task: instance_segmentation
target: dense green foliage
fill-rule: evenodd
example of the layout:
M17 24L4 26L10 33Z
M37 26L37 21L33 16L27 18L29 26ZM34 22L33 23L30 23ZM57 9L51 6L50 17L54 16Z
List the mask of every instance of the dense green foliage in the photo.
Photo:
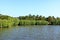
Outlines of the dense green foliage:
M48 21L41 20L35 21L37 20L20 20L19 25L48 25Z
M34 16L36 15L31 15L31 14L27 16L25 16L13 17L5 15L1 15L0 13L0 27L9 27L16 26L20 25L18 26L23 25L60 25L60 18L59 17L55 18L54 16L51 16L47 17L43 16L39 15L41 16L38 15Z
M19 19L17 18L12 17L5 15L0 15L0 27L8 27L15 26L19 24Z
M28 25L26 24L33 25L60 25L60 18L58 17L55 18L54 16L49 16L47 17L43 16L39 15L41 16L37 15L36 16L34 15L29 14L28 16L20 16L18 17L20 21L19 24L20 25L24 25L24 24Z

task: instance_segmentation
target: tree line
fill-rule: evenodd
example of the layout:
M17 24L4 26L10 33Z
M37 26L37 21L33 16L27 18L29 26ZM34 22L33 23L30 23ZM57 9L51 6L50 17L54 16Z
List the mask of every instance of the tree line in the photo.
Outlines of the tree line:
M43 16L39 15L41 16L37 15L32 15L30 14L26 16L13 17L6 15L4 15L0 14L0 27L10 27L14 26L27 25L60 25L60 18L58 17L55 18L54 16L49 16L47 17Z
M60 18L59 17L49 16L47 17L43 16L39 15L41 16L37 15L32 15L30 14L26 16L20 16L17 18L21 21L19 21L19 25L25 25L23 24L28 25L28 24L31 25L60 25Z

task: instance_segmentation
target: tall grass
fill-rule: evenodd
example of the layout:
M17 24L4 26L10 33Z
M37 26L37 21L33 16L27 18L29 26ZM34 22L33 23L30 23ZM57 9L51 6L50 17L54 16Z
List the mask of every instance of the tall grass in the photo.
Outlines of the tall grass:
M20 20L19 25L48 25L48 21L42 20Z

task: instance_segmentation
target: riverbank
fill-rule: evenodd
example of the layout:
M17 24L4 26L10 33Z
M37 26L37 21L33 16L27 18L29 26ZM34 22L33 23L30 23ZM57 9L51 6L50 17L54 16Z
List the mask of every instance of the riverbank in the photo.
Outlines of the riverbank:
M1 15L0 13L0 26L1 28L6 27L18 26L25 25L60 25L60 18L59 17L55 18L54 16L49 16L47 17L43 16L39 15L41 16L37 15L31 15L25 16L13 17L6 15Z

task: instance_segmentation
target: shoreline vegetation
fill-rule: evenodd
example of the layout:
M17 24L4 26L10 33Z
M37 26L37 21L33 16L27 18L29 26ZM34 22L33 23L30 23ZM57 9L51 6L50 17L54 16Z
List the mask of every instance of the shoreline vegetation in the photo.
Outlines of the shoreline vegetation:
M54 16L49 16L47 17L43 16L39 15L41 16L37 15L33 15L29 14L28 16L25 16L13 17L6 15L4 15L0 14L0 26L1 28L6 27L18 26L25 25L60 25L60 18L58 17L55 18Z

